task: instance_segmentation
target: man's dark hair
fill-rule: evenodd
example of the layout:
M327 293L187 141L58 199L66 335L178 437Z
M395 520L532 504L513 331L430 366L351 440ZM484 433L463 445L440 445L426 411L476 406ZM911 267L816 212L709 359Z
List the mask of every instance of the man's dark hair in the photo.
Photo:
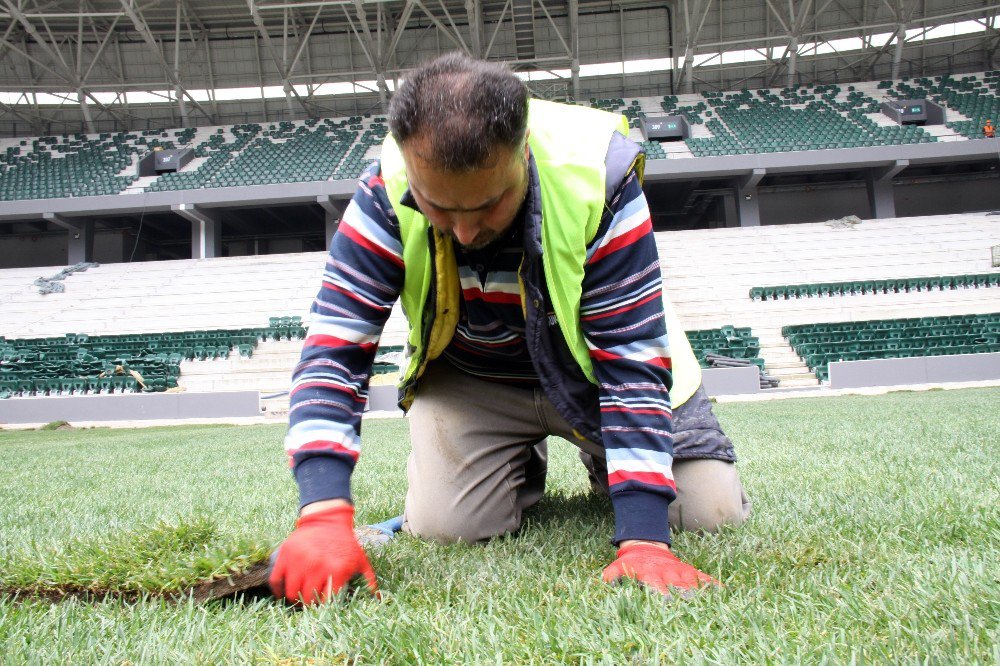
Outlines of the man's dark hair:
M449 53L425 64L408 75L392 98L389 110L389 127L396 141L401 145L415 137L427 142L422 157L438 168L459 172L477 169L493 164L496 147L517 148L521 146L526 132L528 109L528 94L525 85L505 65L472 59L460 53Z

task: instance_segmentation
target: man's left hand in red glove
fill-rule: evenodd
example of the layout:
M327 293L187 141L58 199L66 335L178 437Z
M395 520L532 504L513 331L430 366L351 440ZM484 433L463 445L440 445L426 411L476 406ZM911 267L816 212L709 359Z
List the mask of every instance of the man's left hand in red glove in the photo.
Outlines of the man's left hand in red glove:
M668 596L672 595L671 588L677 588L682 591L694 589L706 585L722 585L720 582L677 558L672 552L667 544L656 542L627 540L620 543L616 560L604 570L602 578L605 582L613 583L623 578L631 578L648 587Z

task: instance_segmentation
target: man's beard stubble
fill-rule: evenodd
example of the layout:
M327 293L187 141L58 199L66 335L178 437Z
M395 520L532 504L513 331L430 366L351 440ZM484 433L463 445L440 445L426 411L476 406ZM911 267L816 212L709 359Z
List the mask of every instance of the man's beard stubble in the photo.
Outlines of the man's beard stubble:
M460 243L452 232L448 232L454 242L462 251L475 251L480 250L488 246L502 237L509 228L510 224L502 231L498 232L491 230L486 230L478 235L472 243L466 244Z
M527 165L527 161L524 159L524 182L520 198L520 204L511 219L498 231L490 229L484 229L471 244L463 244L459 242L452 232L449 231L448 234L456 245L464 251L478 251L501 239L510 229L512 225L522 217L522 212L526 199L529 182L529 177Z

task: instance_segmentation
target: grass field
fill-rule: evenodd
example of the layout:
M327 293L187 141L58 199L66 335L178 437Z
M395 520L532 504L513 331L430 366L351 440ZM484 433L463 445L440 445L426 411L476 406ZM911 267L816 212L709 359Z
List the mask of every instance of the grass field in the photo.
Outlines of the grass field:
M403 536L371 556L384 595L380 601L368 597L299 612L267 599L199 604L156 596L261 559L291 528L297 495L281 449L281 426L209 426L143 429L0 432L0 585L3 589L77 587L140 591L138 601L70 599L57 603L33 597L0 595L0 662L67 663L410 663L891 662L1000 663L1000 388L716 405L718 416L737 444L741 473L755 507L748 523L717 535L676 534L674 547L681 557L726 583L725 589L705 591L690 600L666 600L631 584L617 589L600 583L600 569L612 560L610 503L587 493L585 474L568 442L552 443L548 493L519 534L480 546L439 546ZM404 420L381 420L365 424L365 449L354 481L360 521L375 522L402 511L407 429Z

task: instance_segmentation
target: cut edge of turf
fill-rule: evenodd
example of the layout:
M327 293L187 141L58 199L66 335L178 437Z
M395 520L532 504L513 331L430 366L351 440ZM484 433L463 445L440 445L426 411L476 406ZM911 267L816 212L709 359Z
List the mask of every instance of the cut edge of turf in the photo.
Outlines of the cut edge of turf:
M196 603L236 597L241 594L255 597L271 595L268 588L268 563L258 563L245 570L218 577L181 590L158 591L146 589L131 589L90 587L73 584L47 585L35 584L19 586L0 586L0 596L15 599L39 599L56 603L72 599L88 602L100 602L110 599L117 599L134 602L144 598L161 598L173 601L182 601L189 598Z
M74 598L89 603L97 603L110 599L136 602L143 598L159 598L175 601L183 601L189 598L195 603L199 603L232 598L242 595L253 598L271 597L268 581L270 564L268 560L252 564L245 569L234 571L179 589L157 589L76 584L69 582L50 584L0 585L0 596L15 599L37 599L58 603ZM359 542L370 549L378 550L392 539L379 529L367 526L362 526L354 530Z

